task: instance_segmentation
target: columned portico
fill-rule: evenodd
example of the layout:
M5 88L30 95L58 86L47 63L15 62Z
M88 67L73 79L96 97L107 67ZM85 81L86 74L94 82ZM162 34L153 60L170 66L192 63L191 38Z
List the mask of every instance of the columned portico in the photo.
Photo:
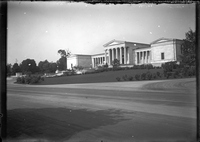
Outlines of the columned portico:
M120 64L127 64L128 59L129 55L126 54L128 54L127 49L126 47L116 47L118 48L114 48L106 49L105 52L105 57L106 55L106 51L108 51L109 61L107 61L108 65L112 65L112 61L115 59L118 59L120 62Z
M136 60L136 62L134 63L139 64L149 64L151 60L151 51L149 50L145 50L147 51L142 51L136 52L136 57L137 55Z

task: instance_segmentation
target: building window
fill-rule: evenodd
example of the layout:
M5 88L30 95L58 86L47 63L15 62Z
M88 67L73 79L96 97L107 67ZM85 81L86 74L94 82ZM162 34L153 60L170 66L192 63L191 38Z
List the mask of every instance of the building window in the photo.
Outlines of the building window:
M161 60L164 60L164 53L161 53Z

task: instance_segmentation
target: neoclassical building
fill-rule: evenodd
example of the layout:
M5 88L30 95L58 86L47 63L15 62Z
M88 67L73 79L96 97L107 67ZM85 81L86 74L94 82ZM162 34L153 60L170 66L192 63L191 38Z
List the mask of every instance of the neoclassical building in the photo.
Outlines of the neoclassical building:
M154 41L149 44L134 42L123 41L117 40L113 40L103 45L104 51L104 53L92 55L74 55L68 58L67 63L68 61L67 65L68 69L72 69L70 68L74 66L91 67L95 67L103 65L107 63L109 67L112 67L112 61L117 58L120 62L120 66L128 66L130 67L136 65L148 64L152 64L155 66L161 66L162 63L173 61L178 61L180 60L179 55L181 55L182 40L176 39L165 38L161 38Z

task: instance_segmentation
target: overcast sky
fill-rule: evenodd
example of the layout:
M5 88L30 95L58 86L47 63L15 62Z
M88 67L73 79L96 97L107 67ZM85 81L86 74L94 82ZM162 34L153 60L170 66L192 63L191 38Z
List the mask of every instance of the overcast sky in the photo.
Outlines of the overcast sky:
M185 38L185 33L190 29L195 30L195 4L170 4L172 5L161 4L157 5L153 4L135 4L111 5L99 4L93 5L84 3L56 2L8 2L8 50L8 63L14 64L15 62L19 63L28 58L33 59L37 62L47 60L50 62L55 62L61 57L56 53L60 49L69 49L74 54L89 54L104 53L103 45L114 39L119 40L147 43L148 44L157 39L162 37L182 39Z

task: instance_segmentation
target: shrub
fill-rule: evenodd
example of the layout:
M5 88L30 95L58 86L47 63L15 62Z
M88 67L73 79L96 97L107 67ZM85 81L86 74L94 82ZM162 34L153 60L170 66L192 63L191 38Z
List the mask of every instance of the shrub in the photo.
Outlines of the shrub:
M141 80L145 80L146 78L146 73L142 73L141 78Z
M135 77L136 80L140 80L140 74L136 74Z
M25 76L25 84L30 84L31 80L31 77L29 76Z
M147 72L146 77L146 79L151 80L152 78L152 74L149 72Z
M128 80L128 76L126 75L125 75L122 77L124 81L127 81Z
M132 81L133 79L132 75L131 77L130 75L128 78L129 81Z
M117 81L121 81L121 78L119 77L116 78Z
M21 83L22 81L22 77L17 77L16 81L17 83Z
M104 68L108 68L108 64L106 63L107 64L103 65Z
M123 68L117 67L113 67L113 71L117 71L122 69Z
M156 79L156 73L153 73L152 75L152 79Z
M40 82L45 80L44 79L44 78L39 75L29 75L27 76L23 77L25 76L19 77L18 77L16 82L18 83L25 84L35 84Z
M157 72L156 75L161 78L161 76L160 72Z

